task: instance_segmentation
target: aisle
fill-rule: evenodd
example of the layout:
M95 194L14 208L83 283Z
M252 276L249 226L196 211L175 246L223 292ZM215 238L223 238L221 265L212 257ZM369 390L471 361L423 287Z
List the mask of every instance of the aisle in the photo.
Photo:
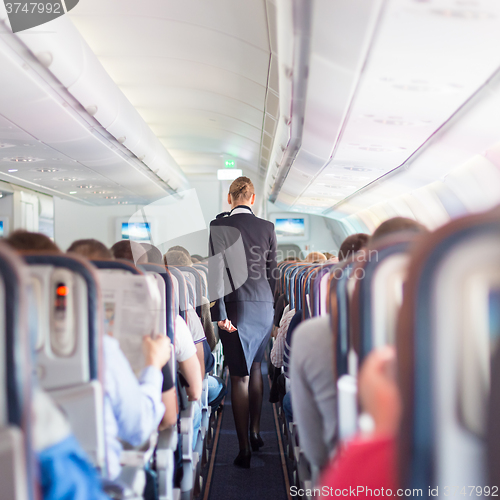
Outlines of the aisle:
M267 499L286 500L287 496L272 404L268 402L269 396L269 389L267 373L267 366L263 362L264 390L264 399L261 423L261 435L266 444L258 453L252 453L251 468L246 470L235 467L232 462L238 453L238 446L231 406L230 389L226 397L214 466L209 497L210 500L244 500Z

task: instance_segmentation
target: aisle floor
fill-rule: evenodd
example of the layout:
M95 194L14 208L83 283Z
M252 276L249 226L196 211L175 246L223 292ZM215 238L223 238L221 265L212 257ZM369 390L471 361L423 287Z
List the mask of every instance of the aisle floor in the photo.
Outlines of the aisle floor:
M269 401L269 389L266 364L262 363L262 367L264 379L264 398L261 422L261 435L266 444L257 452L252 454L251 469L240 469L232 464L239 451L231 405L230 390L230 381L225 402L212 479L209 497L210 500L248 500L260 499L287 500L287 495L274 417L273 406Z

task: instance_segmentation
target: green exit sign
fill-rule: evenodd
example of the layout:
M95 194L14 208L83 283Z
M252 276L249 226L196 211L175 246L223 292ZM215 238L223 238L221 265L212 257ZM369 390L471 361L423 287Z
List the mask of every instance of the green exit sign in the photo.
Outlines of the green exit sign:
M234 160L225 160L225 168L235 168L236 164Z

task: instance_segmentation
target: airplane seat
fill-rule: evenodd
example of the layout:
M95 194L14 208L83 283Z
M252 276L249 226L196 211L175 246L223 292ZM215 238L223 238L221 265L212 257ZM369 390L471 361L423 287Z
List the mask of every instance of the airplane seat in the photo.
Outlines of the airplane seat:
M420 238L412 253L397 332L398 371L403 401L403 414L399 440L399 460L402 486L422 488L426 497L429 485L465 485L469 494L468 485L483 486L488 485L487 449L498 445L498 435L487 436L487 410L491 387L497 390L497 379L490 379L491 354L498 332L498 292L500 288L500 214L498 210L455 220L431 234ZM486 492L474 492L478 497L486 496Z
M175 452L178 445L178 435L176 427L172 427L164 430L159 434L155 457L156 461L156 471L158 475L159 494L160 500L172 500L174 495ZM176 278L169 273L167 269L163 266L152 264L146 264L139 266L144 272L159 276L163 280L166 305L165 310L166 318L167 333L173 344L175 341L175 319L178 313L178 287L176 292L174 285ZM173 352L170 363L172 367L174 384L176 379L175 360L175 352Z
M78 440L96 468L106 475L106 464L104 432L102 374L101 358L100 323L102 319L102 310L99 302L100 294L95 271L82 259L61 255L28 255L23 258L29 266L30 277L37 292L38 320L38 337L36 343L36 372L40 385L64 411Z
M193 266L189 266L187 267L183 266L179 268L191 282L193 284L194 290L195 304L194 306L199 317L201 318L201 311L202 297L207 296L203 292L203 288L204 282L200 271Z
M500 350L498 344L498 339L500 335L500 293L496 293L490 303L491 310L490 319L491 332L494 341L491 374L491 379L490 394L488 406L487 431L486 439L487 441L487 453L488 475L485 485L492 487L500 485L500 441L497 436L500 436L500 420L498 416L500 413ZM496 492L492 491L489 493L493 494Z
M353 260L342 262L333 266L330 272L330 291L329 295L330 311L330 319L334 342L335 367L337 391L337 424L338 430L337 435L343 439L347 439L354 434L357 428L356 420L352 418L357 414L357 387L355 378L356 366L356 360L353 354L349 329L349 296L352 290L352 271L355 264Z
M166 268L176 280L179 288L179 313L181 317L185 320L187 319L187 310L189 306L189 292L187 286L186 279L181 271L174 266L170 265Z
M34 459L31 437L31 407L32 403L31 388L31 342L29 336L27 318L28 311L26 291L28 280L21 260L10 251L2 246L0 252L0 347L0 500L35 500L37 493L35 484Z

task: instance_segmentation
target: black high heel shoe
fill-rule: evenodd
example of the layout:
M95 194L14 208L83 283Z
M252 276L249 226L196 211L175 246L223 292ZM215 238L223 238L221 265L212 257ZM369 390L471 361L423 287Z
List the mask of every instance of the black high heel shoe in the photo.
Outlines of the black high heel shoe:
M259 433L251 432L250 435L250 442L252 450L252 451L256 452L259 451L259 448L264 446L264 442L261 437Z
M246 469L250 469L251 453L249 450L240 450L239 454L238 455L233 462L235 466Z

